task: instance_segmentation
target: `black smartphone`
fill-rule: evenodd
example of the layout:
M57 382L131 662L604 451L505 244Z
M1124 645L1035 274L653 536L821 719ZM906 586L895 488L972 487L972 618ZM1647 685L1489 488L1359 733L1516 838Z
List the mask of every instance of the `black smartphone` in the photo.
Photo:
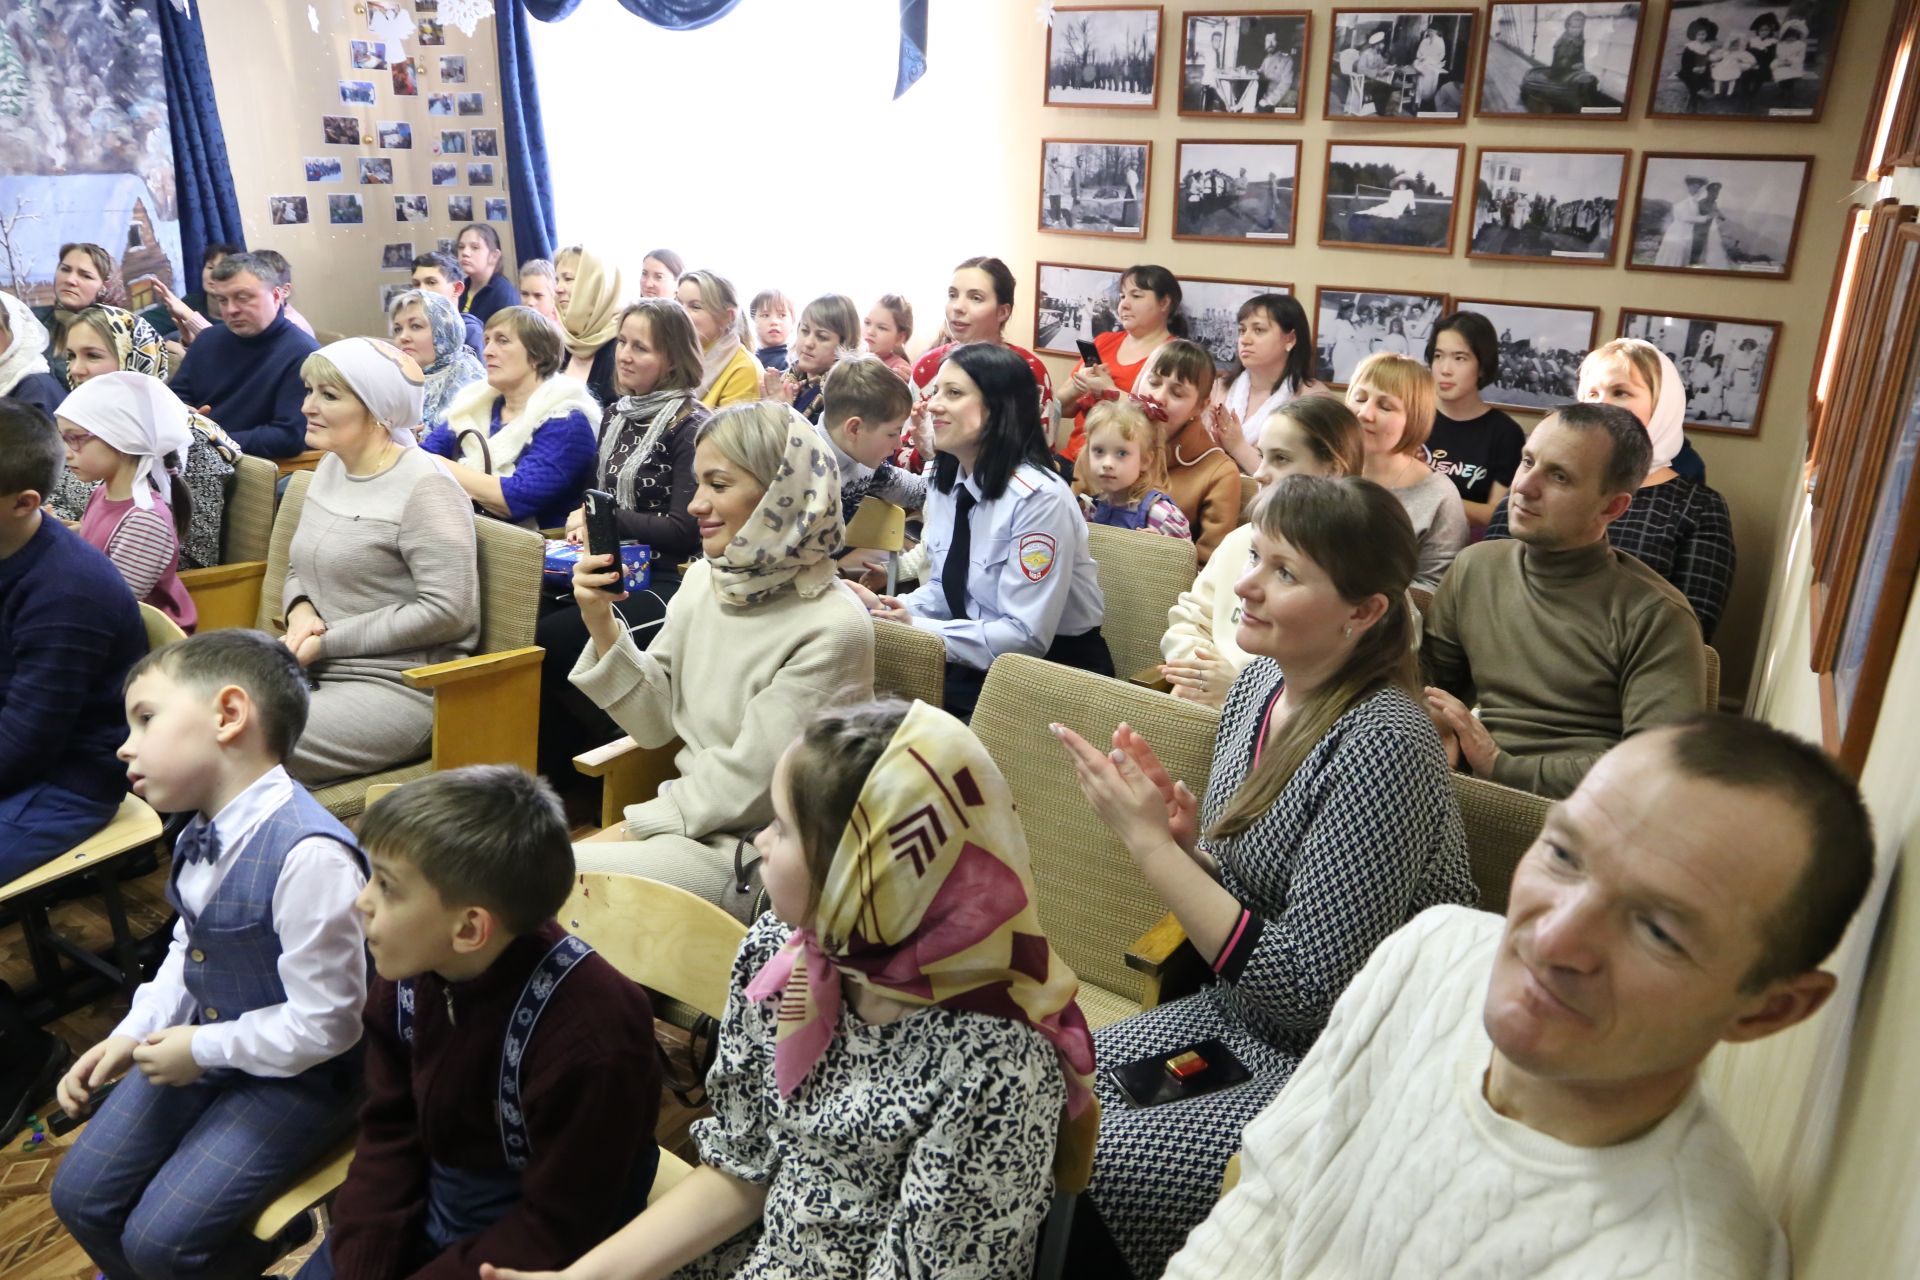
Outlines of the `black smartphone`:
M1097 348L1093 342L1083 339L1077 339L1077 346L1085 366L1090 368L1100 366L1103 362Z
M50 1113L47 1118L47 1129L53 1136L62 1136L74 1129L89 1116L97 1113L102 1103L118 1084L119 1079L107 1083L91 1091L89 1108L85 1114L77 1116L63 1110Z
M1223 1042L1215 1038L1109 1069L1106 1073L1133 1108L1143 1108L1205 1095L1248 1080L1250 1072Z
M588 489L584 495L585 521L588 553L596 556L611 555L615 558L612 567L617 570L622 569L619 553L619 541L615 519L615 499L604 491ZM624 591L624 572L620 577L601 589L616 595Z

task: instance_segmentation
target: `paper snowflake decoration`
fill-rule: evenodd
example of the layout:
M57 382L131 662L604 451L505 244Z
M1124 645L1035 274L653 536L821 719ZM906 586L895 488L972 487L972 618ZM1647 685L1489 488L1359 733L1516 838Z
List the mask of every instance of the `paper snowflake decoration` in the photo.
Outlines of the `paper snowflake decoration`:
M441 0L440 17L442 22L456 27L466 36L471 37L477 24L484 18L493 16L493 0Z

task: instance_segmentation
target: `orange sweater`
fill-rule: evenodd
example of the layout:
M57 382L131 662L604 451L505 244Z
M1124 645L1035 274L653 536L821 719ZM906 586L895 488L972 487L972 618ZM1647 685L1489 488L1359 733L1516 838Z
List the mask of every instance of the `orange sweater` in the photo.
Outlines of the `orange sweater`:
M1204 565L1225 534L1240 522L1240 470L1222 448L1214 444L1197 416L1168 439L1169 492L1186 516L1192 528L1199 564Z

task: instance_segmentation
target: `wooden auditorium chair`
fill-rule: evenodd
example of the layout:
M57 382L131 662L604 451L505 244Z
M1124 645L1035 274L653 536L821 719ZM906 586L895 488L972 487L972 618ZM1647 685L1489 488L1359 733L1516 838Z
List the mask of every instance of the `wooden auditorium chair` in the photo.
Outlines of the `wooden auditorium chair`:
M250 564L268 559L275 512L278 471L272 461L243 454L229 483L221 536L221 556L219 565L181 570L179 577L196 604L200 630L253 626L255 611L255 592Z
M1089 526L1090 552L1096 563L1105 608L1101 631L1111 653L1114 669L1123 678L1154 686L1160 680L1161 640L1169 624L1169 613L1181 593L1191 588L1197 573L1196 548L1191 541L1145 531L1094 525Z
M905 545L907 513L903 508L873 496L867 496L845 529L844 542L845 547L884 551L888 553L886 576L886 594L893 595L897 589L900 554Z

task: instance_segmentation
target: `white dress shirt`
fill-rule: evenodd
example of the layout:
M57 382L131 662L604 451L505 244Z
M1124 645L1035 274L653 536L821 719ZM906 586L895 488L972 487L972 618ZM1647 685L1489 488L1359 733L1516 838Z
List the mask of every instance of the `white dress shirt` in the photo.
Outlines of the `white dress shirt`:
M284 1003L255 1009L229 1021L200 1024L192 1041L193 1058L203 1069L232 1068L263 1077L292 1077L345 1051L360 1040L366 989L366 964L361 920L352 905L366 882L357 860L347 847L330 836L312 836L298 842L287 854L273 894L273 925L282 949L276 968L287 997ZM282 767L275 767L234 798L212 820L220 849L215 860L184 865L174 883L185 912L199 915L264 819L292 800L294 784ZM113 1034L143 1039L153 1032L188 1022L195 1003L183 980L188 931L184 918L177 923L168 953L155 977L136 991L128 1014Z

